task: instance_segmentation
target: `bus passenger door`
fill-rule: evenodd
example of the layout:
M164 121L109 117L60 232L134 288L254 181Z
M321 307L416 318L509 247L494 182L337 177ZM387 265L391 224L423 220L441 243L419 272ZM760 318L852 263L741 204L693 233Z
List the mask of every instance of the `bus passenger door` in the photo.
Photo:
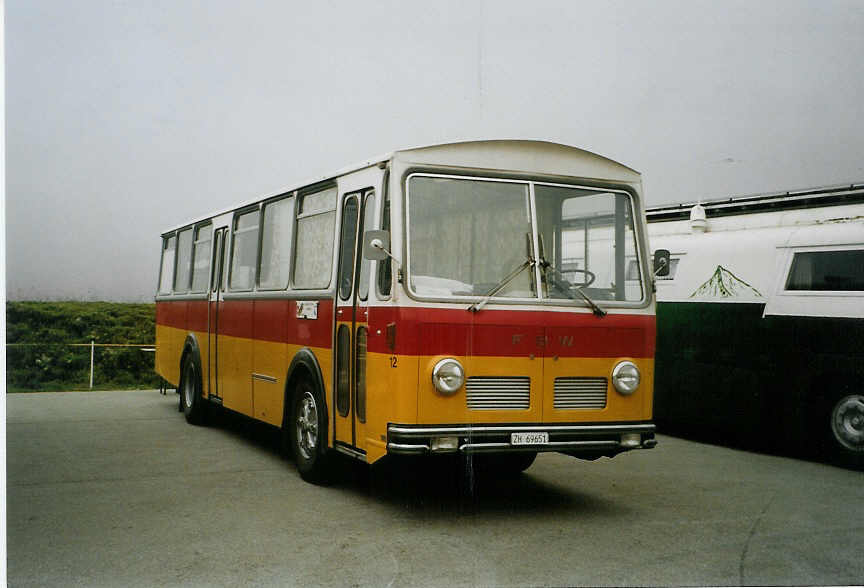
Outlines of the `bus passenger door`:
M371 219L374 211L374 194L372 190L350 193L343 201L336 303L335 334L334 436L335 444L361 453L365 452L366 392L365 366L368 325L368 311L367 306L369 274L360 256L359 245L362 239L364 217Z
M215 231L213 243L213 266L208 305L208 334L207 389L209 399L221 403L221 395L219 375L218 348L219 316L219 308L222 303L222 295L224 288L225 247L227 228L223 227Z

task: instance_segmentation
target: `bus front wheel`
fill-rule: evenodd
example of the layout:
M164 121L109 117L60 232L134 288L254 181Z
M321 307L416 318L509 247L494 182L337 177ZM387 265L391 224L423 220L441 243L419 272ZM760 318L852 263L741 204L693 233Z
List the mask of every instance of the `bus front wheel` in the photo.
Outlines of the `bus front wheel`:
M194 356L188 355L183 363L182 376L180 384L181 401L184 414L187 421L192 424L202 424L205 419L205 413L206 409L201 393L202 388L200 370Z
M310 483L323 484L328 482L330 472L327 445L327 426L326 409L319 391L306 378L301 378L298 382L295 392L289 432L290 436L290 444L297 468L302 478Z

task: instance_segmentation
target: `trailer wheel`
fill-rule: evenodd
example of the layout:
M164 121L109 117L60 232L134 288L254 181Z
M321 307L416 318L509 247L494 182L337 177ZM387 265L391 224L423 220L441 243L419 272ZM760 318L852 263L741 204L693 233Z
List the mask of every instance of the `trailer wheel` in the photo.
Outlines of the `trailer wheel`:
M327 446L327 421L326 408L319 390L306 377L300 377L295 390L289 426L290 444L297 468L301 476L305 481L316 484L324 484L330 481L330 457Z
M858 394L852 394L837 399L831 407L830 416L830 427L833 455L841 459L845 464L861 467L864 463L864 395Z
M203 424L205 418L206 408L204 400L201 395L202 386L201 381L201 373L196 360L193 354L188 354L184 360L181 375L181 380L179 388L181 405L187 422L194 424Z

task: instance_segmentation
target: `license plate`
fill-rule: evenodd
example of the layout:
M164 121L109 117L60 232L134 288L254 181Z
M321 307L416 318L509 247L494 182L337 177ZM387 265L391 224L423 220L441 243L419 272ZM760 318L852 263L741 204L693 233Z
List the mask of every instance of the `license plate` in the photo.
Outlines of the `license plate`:
M518 432L516 433L511 433L511 445L544 445L549 443L549 437L548 432Z

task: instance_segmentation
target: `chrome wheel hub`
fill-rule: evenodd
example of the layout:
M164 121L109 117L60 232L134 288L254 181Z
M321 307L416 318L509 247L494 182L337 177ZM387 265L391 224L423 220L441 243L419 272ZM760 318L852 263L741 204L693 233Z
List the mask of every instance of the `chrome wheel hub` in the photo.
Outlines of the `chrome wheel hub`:
M846 448L858 452L864 452L864 395L852 395L844 398L837 403L832 413L831 425L833 434L837 441Z
M318 442L318 418L317 407L313 395L309 392L305 392L302 399L299 404L296 419L296 435L298 448L302 456L306 459L311 459L315 454Z
M186 406L191 408L194 401L194 387L195 389L194 381L195 373L194 368L191 364L186 368L186 372L183 384L184 392L184 401Z

